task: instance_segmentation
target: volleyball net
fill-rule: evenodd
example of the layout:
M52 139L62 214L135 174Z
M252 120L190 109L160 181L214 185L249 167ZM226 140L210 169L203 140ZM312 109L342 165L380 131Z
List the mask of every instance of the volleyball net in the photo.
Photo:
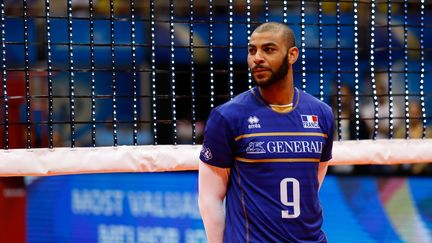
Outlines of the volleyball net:
M0 37L1 41L0 131L0 176L73 174L80 173L159 171L192 170L197 169L204 126L211 109L229 100L238 94L254 86L246 62L248 37L256 25L270 21L284 22L294 29L301 55L294 67L295 86L328 103L334 110L336 132L332 165L423 163L432 162L432 136L430 127L432 119L432 83L426 81L432 79L432 33L431 4L423 0L375 1L256 1L252 0L234 1L135 1L105 0L71 1L1 1Z

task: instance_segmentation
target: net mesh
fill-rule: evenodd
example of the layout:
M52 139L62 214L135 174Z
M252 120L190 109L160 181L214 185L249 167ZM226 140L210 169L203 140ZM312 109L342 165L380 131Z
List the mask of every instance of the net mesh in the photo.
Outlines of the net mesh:
M1 1L0 33L1 37L0 142L2 161L9 162L27 160L29 150L42 149L43 156L49 152L62 151L59 156L51 159L62 160L64 151L84 151L111 146L111 151L137 151L145 145L159 145L170 153L179 148L187 150L193 163L181 168L194 168L205 122L210 110L253 86L246 62L248 38L255 25L269 21L284 22L293 28L301 54L294 68L295 86L315 96L332 106L335 114L336 140L335 161L342 163L384 163L400 156L400 146L415 152L414 156L405 154L399 162L431 162L431 157L422 157L430 144L430 126L432 115L432 83L425 81L432 78L431 3L423 0L413 1L253 1L140 1L106 0L92 1L32 1ZM364 157L353 162L349 156L341 155L346 146L365 149ZM71 162L78 168L77 155ZM389 152L389 156L376 155ZM377 149L377 143L385 147ZM128 144L129 148L118 148Z

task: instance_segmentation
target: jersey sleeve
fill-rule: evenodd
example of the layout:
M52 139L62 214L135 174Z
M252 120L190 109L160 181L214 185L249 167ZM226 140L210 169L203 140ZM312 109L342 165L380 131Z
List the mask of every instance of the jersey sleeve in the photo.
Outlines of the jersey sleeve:
M320 161L323 162L329 161L332 157L332 151L334 135L334 117L333 112L332 112L330 107L326 107L325 111L325 119L327 131L326 130L327 136L324 147L322 152Z
M207 121L204 133L204 139L200 155L200 159L205 163L215 166L219 167L226 168L230 167L233 161L234 157L234 149L235 143L233 134L228 122L215 108L211 113Z

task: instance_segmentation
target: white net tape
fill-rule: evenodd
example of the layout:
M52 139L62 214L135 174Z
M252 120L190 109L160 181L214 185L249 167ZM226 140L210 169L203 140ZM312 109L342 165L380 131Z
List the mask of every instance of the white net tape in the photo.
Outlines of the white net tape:
M197 170L199 161L200 145L146 145L142 146L130 146L83 148L27 149L0 150L0 176L40 176L70 174L120 172L151 172ZM391 140L375 140L343 141L334 143L333 157L329 165L357 164L391 164L432 162L432 139L395 139Z

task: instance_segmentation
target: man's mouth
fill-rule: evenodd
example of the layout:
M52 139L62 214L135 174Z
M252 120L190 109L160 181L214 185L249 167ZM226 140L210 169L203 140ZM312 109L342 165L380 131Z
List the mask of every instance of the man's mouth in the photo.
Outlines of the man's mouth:
M269 68L259 67L257 68L253 68L253 72L255 73L259 73L269 71L271 70Z

